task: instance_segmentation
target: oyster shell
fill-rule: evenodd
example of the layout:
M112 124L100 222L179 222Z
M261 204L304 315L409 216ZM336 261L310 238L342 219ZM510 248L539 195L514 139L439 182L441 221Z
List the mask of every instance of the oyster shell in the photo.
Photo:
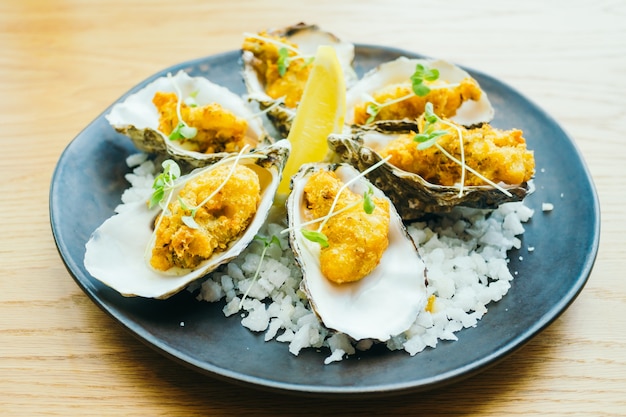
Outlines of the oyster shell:
M314 163L304 165L292 179L292 191L287 201L288 218L290 230L290 244L295 256L303 271L302 289L307 295L313 309L326 327L345 333L356 340L365 339L375 339L384 341L408 329L425 306L427 298L425 278L425 266L418 253L417 249L392 204L390 204L389 241L387 248L375 269L359 281L336 284L325 277L322 272L319 258L320 246L303 237L299 225L304 223L303 189L310 175L319 170L332 170L345 184L361 174L351 166L346 164L334 164ZM361 196L371 185L363 176L348 187ZM386 198L382 192L374 187L374 197Z
M437 109L439 105L435 104L436 113L464 126L470 126L491 121L494 115L494 110L485 92L481 90L476 81L471 78L470 74L457 66L446 61L431 59L410 59L406 57L400 57L394 60L384 63L366 73L361 79L349 88L346 94L346 116L345 121L347 125L362 124L355 117L355 109L367 103L374 93L380 89L404 86L411 90L410 78L415 73L417 64L422 64L429 68L439 70L439 80L451 84L457 84L467 79L471 82L470 86L479 89L476 93L482 92L477 100L472 100L464 96L467 92L458 92L453 100L446 99L448 108L453 102L461 106L457 108L453 107L449 108L450 115L443 114ZM407 119L414 120L422 114L417 112ZM435 90L423 98L427 101L432 101L431 97ZM394 120L389 118L380 118L376 120ZM415 110L419 110L417 104Z
M243 68L242 75L249 95L249 99L258 102L261 109L268 109L267 116L283 137L287 136L290 129L297 105L290 101L299 101L298 96L291 100L278 97L272 97L267 92L267 81L265 75L260 72L258 68L265 68L266 64L253 51L249 50L245 41L242 53ZM333 34L322 30L316 25L301 23L284 28L265 31L266 36L281 37L295 44L301 55L313 58L319 45L330 45L334 47L344 72L346 85L350 85L356 78L356 74L351 66L355 55L354 44L342 41ZM292 93L297 95L296 91L302 91L307 79L301 79L298 87L289 89ZM249 34L247 40L259 35ZM271 66L276 65L272 61Z
M252 169L259 177L261 189L261 197L256 213L242 235L230 243L224 251L216 252L193 269L183 269L174 267L164 273L151 267L145 257L146 252L153 243L153 226L155 218L159 212L157 208L149 209L146 202L150 197L150 189L145 200L126 204L121 211L105 221L92 235L86 245L84 264L88 272L95 278L125 296L136 296L162 299L173 295L195 280L204 276L240 254L252 240L266 219L273 204L273 198L281 178L282 169L290 149L288 140L282 140L256 152L261 158L241 158L238 163L243 164ZM206 166L178 179L175 193L178 193L190 175L213 169Z
M115 130L128 136L140 151L168 156L177 161L186 163L193 167L200 167L208 165L227 156L230 152L204 153L196 151L189 143L175 140L170 140L167 135L159 130L159 113L152 101L156 92L176 93L178 88L184 98L193 96L197 105L201 106L211 103L217 103L223 108L248 121L244 139L247 144L253 148L266 146L273 141L267 134L263 126L262 119L254 114L247 106L246 101L226 88L218 85L203 77L191 77L182 70L172 77L160 77L128 97L122 102L115 104L105 117Z
M386 162L375 170L367 174L367 178L385 193L395 205L403 220L407 221L419 219L426 213L446 212L457 206L461 206L484 209L493 209L506 202L521 201L530 191L529 183L515 184L498 184L510 194L508 195L490 185L478 186L465 186L461 196L458 187L433 184L416 174L400 169ZM328 137L329 148L334 151L339 159L354 166L362 172L383 159L377 151L383 147L390 141L401 135L417 131L417 123L406 122L378 122L368 127L354 127L351 134L333 134Z

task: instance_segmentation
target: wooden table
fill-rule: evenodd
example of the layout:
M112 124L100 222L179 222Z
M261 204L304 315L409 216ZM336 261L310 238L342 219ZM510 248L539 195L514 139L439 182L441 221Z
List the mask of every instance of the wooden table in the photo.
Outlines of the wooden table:
M435 415L466 414L489 415L626 415L626 238L625 205L626 113L626 6L619 0L548 2L541 0L514 2L450 0L446 2L406 1L256 1L150 0L5 0L0 3L0 125L2 129L0 279L0 415L213 415L338 414ZM602 210L602 244L592 276L580 296L555 323L507 360L464 382L433 391L388 399L330 400L284 396L231 385L203 376L163 357L136 340L91 302L67 273L56 250L49 225L48 195L52 172L61 153L82 128L131 87L156 72L178 62L239 48L243 32L288 25L299 21L314 22L352 41L399 47L443 58L486 72L515 87L548 112L572 135L588 164L599 193Z

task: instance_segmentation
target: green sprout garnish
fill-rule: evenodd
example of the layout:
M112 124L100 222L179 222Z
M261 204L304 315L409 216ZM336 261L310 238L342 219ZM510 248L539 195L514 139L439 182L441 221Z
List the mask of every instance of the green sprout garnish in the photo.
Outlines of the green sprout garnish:
M197 134L197 129L188 125L183 119L181 112L181 104L182 100L181 98L182 94L178 86L175 82L171 75L168 72L168 76L171 80L177 96L177 104L176 109L177 115L179 122L177 126L172 131L168 137L171 140L179 140L190 139L194 138ZM193 92L190 96L194 102L197 92Z
M172 160L166 160L162 162L163 172L156 177L152 187L154 190L149 201L148 205L150 209L161 203L165 195L166 191L171 191L174 186L174 182L181 174L180 167Z
M366 108L366 112L370 117L367 119L366 124L372 123L376 118L382 108L392 105L410 98L414 96L425 97L433 88L425 84L425 82L433 82L439 79L440 74L438 69L429 67L420 63L416 65L415 72L410 76L412 92L404 96L382 103L377 103L373 97L367 95L366 100L370 102ZM439 88L453 88L459 84L444 84L436 87Z
M184 121L178 124L175 129L173 129L168 138L171 140L191 139L195 137L197 133L197 128L188 126Z
M423 150L435 145L439 138L449 133L447 130L435 130L436 124L441 120L433 111L432 103L428 102L425 107L425 112L424 117L425 123L421 133L415 135L414 141L419 142L418 149Z
M381 105L380 105L372 103L368 104L366 108L366 113L371 116L366 120L366 124L369 124L373 122L377 116L380 110Z
M280 76L283 77L285 74L291 62L298 59L303 59L305 66L309 65L313 62L314 58L313 56L307 57L299 54L295 56L289 56L289 50L285 47L281 47L278 51L279 57L277 61L278 71Z
M312 242L317 243L323 248L329 247L328 239L326 235L320 231L317 231L305 229L301 229L302 236L308 240Z
M178 200L181 207L184 211L190 211L195 212L195 210L186 205L185 201L179 196L178 195Z
M200 227L195 220L195 215L199 207L189 207L182 198L178 195L178 200L181 208L185 211L190 211L191 213L190 215L182 216L181 219L184 224L188 227L192 229L200 229Z
M241 300L239 304L239 309L241 309L244 301L246 298L250 290L256 281L259 275L262 264L268 248L275 244L282 249L279 238L274 235L270 238L258 235L254 236L254 240L259 241L263 244L263 248L259 262L251 283L248 287Z
M278 54L279 56L277 62L278 70L280 77L284 76L286 72L289 65L289 51L286 47L282 47L278 49Z
M275 235L274 236L273 234L271 238L263 237L265 236L256 235L253 239L263 243L265 249L269 248L272 244L275 244L281 247L279 238ZM263 252L262 255L264 254Z
M193 92L189 94L189 95L184 101L185 104L190 107L197 107L198 105L196 101L197 96L199 92L198 90L197 90Z
M374 202L372 198L373 194L373 190L370 186L367 191L364 192L363 199L363 207L364 211L368 214L372 214L376 207Z
M436 81L439 77L439 70L435 68L429 68L422 64L417 64L415 71L410 78L412 85L412 89L415 95L422 97L426 96L431 90L428 86L424 84L424 81L428 81L431 82Z

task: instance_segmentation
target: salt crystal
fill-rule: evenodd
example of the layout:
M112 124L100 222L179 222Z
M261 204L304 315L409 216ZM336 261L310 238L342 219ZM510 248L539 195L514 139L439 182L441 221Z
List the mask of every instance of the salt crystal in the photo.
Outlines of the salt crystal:
M126 162L127 166L131 168L139 165L145 161L146 161L148 155L144 153L137 153L129 155L126 159Z

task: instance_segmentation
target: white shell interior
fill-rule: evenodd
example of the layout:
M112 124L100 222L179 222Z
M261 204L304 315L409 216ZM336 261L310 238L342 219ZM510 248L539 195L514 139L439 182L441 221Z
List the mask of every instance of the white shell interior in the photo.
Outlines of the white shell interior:
M384 341L408 329L425 306L427 297L424 272L425 267L412 240L406 233L400 218L390 203L391 217L389 235L389 245L376 269L360 281L338 285L332 282L322 275L319 262L319 245L308 241L296 230L291 232L292 243L295 247L302 265L306 288L311 303L325 326L347 334L356 340L373 339ZM302 199L306 178L301 177L294 181L294 188L289 202L290 228L303 222ZM343 165L335 171L344 183L359 174L352 166ZM362 179L349 188L360 195L367 189L368 181ZM375 196L385 198L382 192L373 187Z
M213 255L194 270L156 271L148 265L144 255L152 236L152 225L156 216L159 212L159 208L149 209L145 201L122 205L123 210L106 220L92 235L87 243L84 261L85 267L93 277L125 296L138 296L150 298L166 298L179 291L193 281L205 275L237 255L250 243L265 221L273 203L273 199L281 177L277 167L273 166L269 169L262 168L249 160L238 162L244 163L258 174L261 184L261 201L255 216L245 233L236 241L231 243L228 250ZM271 146L290 146L285 139ZM149 190L145 200L149 199Z
M176 92L173 82L175 83L184 98L194 94L196 103L200 106L215 102L239 117L247 119L248 129L246 136L254 140L253 146L263 138L264 132L262 121L259 117L255 117L242 98L224 87L216 84L203 77L191 77L182 70L170 78L161 76L137 92L129 96L122 102L115 104L105 117L114 128L122 128L128 126L133 126L139 130L150 129L159 132L163 138L168 139L162 132L158 131L159 123L159 115L156 107L152 102L155 93L159 91L164 92ZM184 149L184 145L177 141L166 140L167 145Z
M402 134L386 134L376 131L370 131L365 133L361 136L363 140L363 145L377 152L381 151L385 147L391 142L396 139L402 136Z
M404 57L400 57L395 60L384 63L368 73L348 90L346 96L346 123L351 125L354 121L354 108L365 101L364 96L371 95L379 89L385 86L397 84L409 84L410 77L415 71L417 64L421 63L426 65L430 68L437 68L440 72L439 79L450 83L456 83L467 77L471 77L469 73L455 65L443 60L411 59ZM478 101L469 100L464 102L451 119L457 123L466 126L489 121L493 118L494 110L484 90Z
M327 32L319 30L298 31L288 38L297 45L302 54L312 56L316 54L317 50L320 45L330 45L334 48L346 78L346 84L349 85L351 80L353 80L356 76L352 68L352 64L355 57L354 44L338 40L338 38Z

